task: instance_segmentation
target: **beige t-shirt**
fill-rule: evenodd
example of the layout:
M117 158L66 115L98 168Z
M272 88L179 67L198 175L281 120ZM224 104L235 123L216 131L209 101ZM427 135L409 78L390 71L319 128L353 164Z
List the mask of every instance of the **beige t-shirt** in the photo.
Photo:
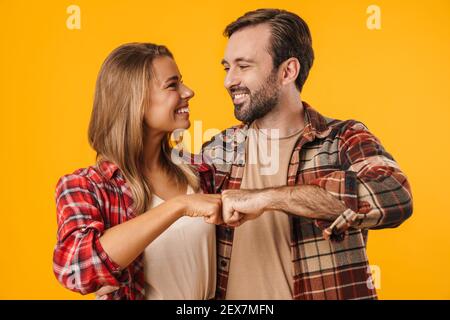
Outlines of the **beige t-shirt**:
M236 228L234 233L234 237L226 299L292 299L293 289L293 282L292 265L290 249L290 229L288 216L285 212L273 211L263 214L255 220L251 220ZM286 185L288 168L293 148L303 131L301 130L286 137L279 138L269 131L259 130L253 123L250 128L246 144L246 162L241 189L259 189Z
M150 244L144 251L144 267L146 300L153 300L167 299L178 300L187 299L200 300L206 300L214 297L216 280L216 246L215 225L206 223L202 217L190 217L184 216L175 222ZM165 201L154 195L152 201L153 208ZM193 193L192 188L188 187L188 194Z

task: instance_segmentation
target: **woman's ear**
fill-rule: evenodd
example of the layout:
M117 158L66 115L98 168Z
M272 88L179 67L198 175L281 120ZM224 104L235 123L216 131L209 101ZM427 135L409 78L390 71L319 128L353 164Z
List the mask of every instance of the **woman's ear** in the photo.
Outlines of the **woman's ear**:
M299 74L301 66L299 61L297 58L291 57L282 63L281 67L282 73L282 84L285 85L290 83L295 82Z

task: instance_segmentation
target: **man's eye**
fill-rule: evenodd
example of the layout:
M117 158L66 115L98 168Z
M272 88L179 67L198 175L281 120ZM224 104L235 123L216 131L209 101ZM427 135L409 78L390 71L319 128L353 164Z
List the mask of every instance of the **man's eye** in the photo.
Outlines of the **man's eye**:
M228 67L224 67L225 72L228 72L230 68Z
M240 67L239 65L240 69L245 69L249 67L248 65L240 65Z
M169 88L176 88L178 84L174 82L174 83L169 84L168 87Z

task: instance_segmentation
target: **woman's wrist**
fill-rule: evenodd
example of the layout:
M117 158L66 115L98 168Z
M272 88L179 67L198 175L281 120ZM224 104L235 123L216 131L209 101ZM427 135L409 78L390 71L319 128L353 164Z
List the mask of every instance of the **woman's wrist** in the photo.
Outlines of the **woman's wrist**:
M187 206L186 197L186 195L180 195L168 200L173 208L173 211L176 217L179 218L183 217L185 214Z

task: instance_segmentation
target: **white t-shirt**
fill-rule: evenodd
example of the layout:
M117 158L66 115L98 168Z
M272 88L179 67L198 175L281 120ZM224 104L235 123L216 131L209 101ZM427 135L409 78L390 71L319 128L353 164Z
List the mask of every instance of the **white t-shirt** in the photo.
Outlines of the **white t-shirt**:
M144 265L146 300L168 299L179 300L183 299L202 300L213 298L215 293L216 275L216 244L215 225L206 223L203 217L191 217L183 216L175 222L150 244L144 251ZM152 209L165 201L153 194L152 201ZM187 194L193 194L192 188L188 187Z

